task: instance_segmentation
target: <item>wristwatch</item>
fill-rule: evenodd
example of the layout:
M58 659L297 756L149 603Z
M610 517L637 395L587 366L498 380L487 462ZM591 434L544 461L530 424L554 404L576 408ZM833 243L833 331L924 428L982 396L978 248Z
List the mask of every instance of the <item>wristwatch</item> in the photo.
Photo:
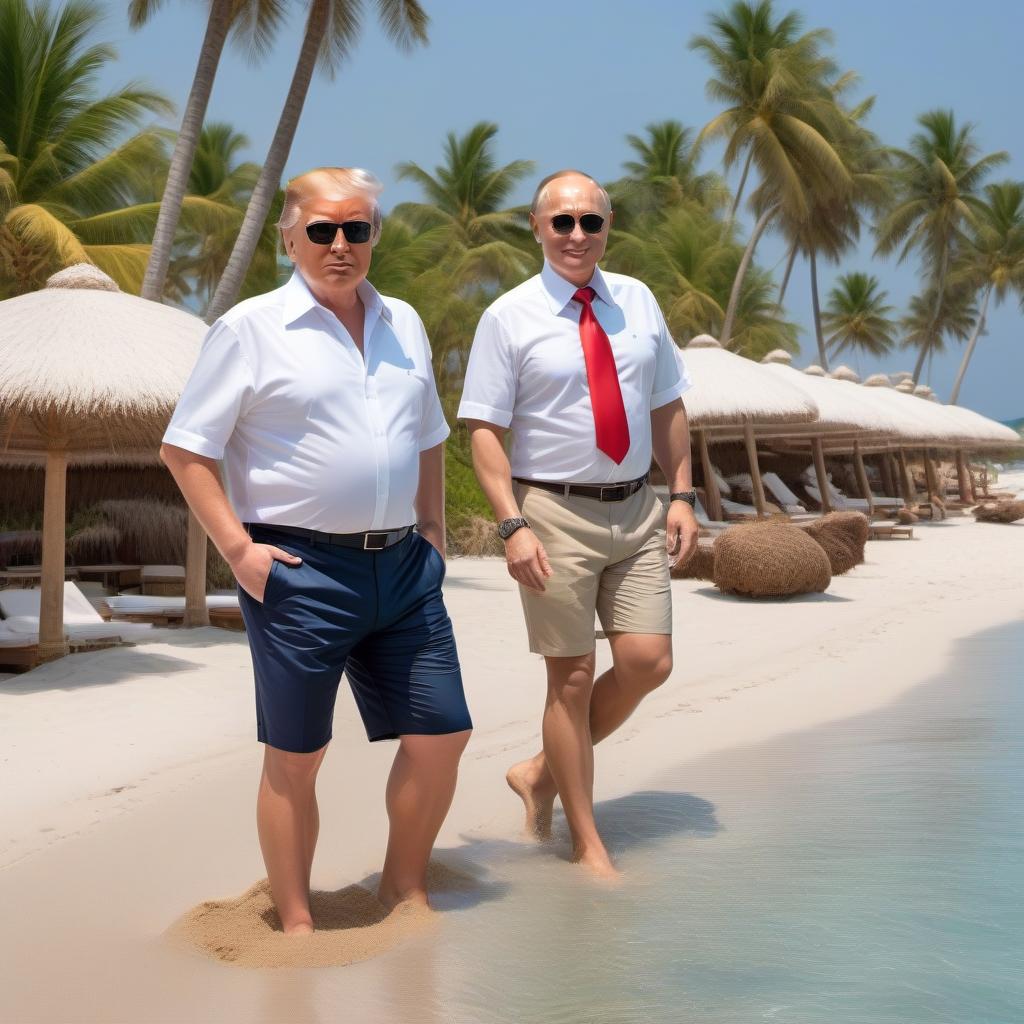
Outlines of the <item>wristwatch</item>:
M695 489L691 489L687 491L676 492L670 493L670 501L680 500L685 502L691 506L691 508L695 508L696 503L697 493Z
M503 541L508 539L519 529L530 525L526 519L521 517L514 517L512 518L507 518L499 522L497 528L499 536Z

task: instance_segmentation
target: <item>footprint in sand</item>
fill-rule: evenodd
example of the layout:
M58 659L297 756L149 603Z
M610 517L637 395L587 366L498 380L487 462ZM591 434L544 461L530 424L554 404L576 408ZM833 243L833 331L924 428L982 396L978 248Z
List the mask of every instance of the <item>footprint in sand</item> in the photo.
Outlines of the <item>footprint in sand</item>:
M437 915L428 909L404 905L389 913L370 890L360 885L351 885L335 891L314 891L311 895L311 909L317 931L305 936L285 936L272 900L268 881L264 879L235 899L207 901L184 914L167 932L167 938L175 945L197 951L222 963L249 968L342 966L379 956L404 940L435 926ZM427 872L430 893L467 891L481 887L481 881L471 874L433 861Z

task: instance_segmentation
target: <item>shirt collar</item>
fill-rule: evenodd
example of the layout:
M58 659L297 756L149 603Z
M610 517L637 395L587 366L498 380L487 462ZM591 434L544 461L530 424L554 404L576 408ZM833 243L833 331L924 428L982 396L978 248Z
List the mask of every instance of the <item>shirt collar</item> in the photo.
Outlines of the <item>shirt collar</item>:
M541 284L552 312L557 315L563 311L577 290L577 286L566 280L553 269L545 259L540 275ZM599 267L595 267L589 286L593 288L597 297L610 306L615 304L606 280Z
M319 308L327 315L334 318L334 314L320 303L316 299L297 267L283 289L284 297L284 324L289 325L313 308ZM390 310L374 287L365 278L357 287L357 292L368 313L375 314L390 323L392 318Z

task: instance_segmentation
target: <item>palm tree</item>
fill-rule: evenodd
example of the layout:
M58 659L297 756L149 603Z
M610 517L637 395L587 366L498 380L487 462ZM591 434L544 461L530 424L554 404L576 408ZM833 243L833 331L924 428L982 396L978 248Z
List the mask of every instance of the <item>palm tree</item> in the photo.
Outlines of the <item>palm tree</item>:
M424 192L427 203L403 203L396 208L395 214L422 229L445 227L450 251L449 267L456 278L456 288L474 284L507 286L517 283L536 268L536 244L528 229L524 209L506 207L508 199L516 187L534 168L533 161L517 160L498 167L493 152L493 141L499 126L488 122L478 122L460 138L452 131L447 136L444 149L444 161L432 174L413 162L402 162L395 168L399 179L415 181Z
M166 161L161 133L138 127L151 114L168 114L172 108L167 98L135 84L104 95L97 94L97 80L116 56L112 46L86 42L102 18L101 9L86 0L71 0L55 12L42 4L30 8L23 0L1 0L0 11L0 183L0 288L7 297L41 287L48 275L74 262L93 262L127 290L138 291L149 249L146 240L156 217L157 203L136 203L135 196L153 167Z
M237 35L247 39L253 52L257 54L267 50L284 13L283 0L211 0L207 25L191 87L169 167L142 290L142 296L159 302L162 298L178 224L188 186L191 169L200 138L209 99L227 34L233 23ZM129 23L133 29L144 25L162 5L163 0L129 0Z
M664 312L671 333L681 341L703 332L718 336L724 317L724 308L743 252L732 238L722 239L720 223L707 211L691 204L670 210L661 222L644 225L644 230L635 234L615 231L606 262L610 269L639 276L650 286ZM796 326L781 319L769 297L772 287L770 275L755 266L745 275L730 346L735 351L758 358L776 347L796 351Z
M982 291L981 307L966 347L950 396L950 404L956 404L966 371L979 337L984 330L989 303L994 294L997 303L1001 303L1012 290L1024 298L1024 183L1009 181L986 186L987 203L979 212L977 227L961 254L961 266L951 272L951 280L957 284L962 282Z
M645 136L627 135L626 140L637 158L623 164L629 176L609 185L616 210L617 227L624 227L624 213L630 221L685 202L692 202L711 211L719 211L729 200L729 191L722 177L714 172L699 172L698 165L702 148L693 131L674 119L648 124L645 129Z
M952 110L933 110L917 118L923 131L914 134L908 150L894 150L896 197L893 207L876 228L877 242L876 253L885 254L898 250L901 262L913 251L919 252L930 282L929 287L934 303L930 324L918 335L921 343L913 378L918 383L928 352L942 348L938 336L949 272L966 229L973 227L984 202L980 194L983 179L995 166L1006 161L1009 155L1001 151L978 158L978 147L971 123L958 128Z
M248 138L225 123L216 122L203 126L189 177L188 196L200 196L229 208L235 215L215 231L180 233L169 267L171 281L194 281L194 288L188 286L182 295L180 282L174 298L182 302L187 294L195 294L202 308L207 306L232 250L235 236L260 169L256 163L238 161L238 154L250 144ZM265 224L258 247L241 292L242 298L267 291L277 286L279 276L276 221L283 203L283 192L279 190Z
M815 198L840 194L850 189L849 173L833 143L840 117L836 100L850 82L850 76L838 76L835 64L820 51L832 37L822 29L798 35L802 19L793 12L776 21L770 0L754 4L740 0L732 5L727 16L715 15L710 19L715 35L695 37L690 46L708 56L717 75L708 82L708 94L730 105L703 128L700 139L725 137L724 163L728 170L746 153L746 161L727 229L738 205L752 164L758 171L761 182L753 200L758 216L739 267L722 328L722 344L729 342L746 275L759 237L779 213L794 223L809 223Z
M364 0L311 0L303 39L294 73L277 126L258 180L252 194L232 253L210 304L206 319L212 323L236 301L260 238L286 163L315 67L319 64L331 78L354 44L359 34ZM417 43L426 43L428 18L418 0L374 0L380 23L385 33L400 49L407 50Z
M978 311L973 302L973 289L960 285L954 285L948 282L939 300L934 285L921 294L911 298L908 311L900 321L904 334L901 344L902 349L918 349L919 356L918 363L922 368L926 359L934 353L944 353L947 338L962 341L968 337L977 318Z
M787 267L787 279L793 256L799 252L807 256L810 270L813 320L820 364L827 370L829 353L824 336L819 298L817 264L820 256L835 264L859 239L863 212L879 212L890 197L889 175L886 155L875 135L862 126L864 119L873 106L873 97L848 110L837 100L833 118L826 128L831 142L847 171L847 182L835 190L817 187L809 192L810 208L806 219L796 219L786 207L780 208L779 223L783 232L791 241L790 263ZM848 83L854 79L848 75L844 79Z
M754 3L738 0L730 6L728 14L711 15L712 34L693 37L689 45L710 60L714 73L706 88L708 97L727 106L701 130L698 142L719 138L727 140L723 159L727 171L745 156L744 167L727 223L730 227L740 203L752 163L760 172L762 181L773 181L781 199L796 209L803 203L803 187L793 162L797 161L843 176L829 145L809 124L819 119L823 97L819 84L835 78L835 64L820 51L833 40L828 30L818 29L801 34L802 17L794 11L776 20L771 0Z
M895 345L895 324L890 315L894 308L886 303L887 293L881 290L878 277L861 272L843 274L830 292L828 304L822 318L824 326L830 333L826 341L830 354L837 356L845 352L863 351L875 356L887 355Z

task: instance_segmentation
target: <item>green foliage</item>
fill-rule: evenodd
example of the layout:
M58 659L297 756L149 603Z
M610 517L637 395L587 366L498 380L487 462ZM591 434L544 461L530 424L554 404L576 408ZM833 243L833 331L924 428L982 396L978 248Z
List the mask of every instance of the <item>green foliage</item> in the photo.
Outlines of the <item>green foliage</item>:
M836 286L832 289L822 318L825 329L831 332L826 340L830 355L837 356L845 352L863 351L878 357L891 351L895 344L894 331L895 325L890 316L894 308L886 304L887 293L881 289L878 277L860 272L854 272L839 277Z

